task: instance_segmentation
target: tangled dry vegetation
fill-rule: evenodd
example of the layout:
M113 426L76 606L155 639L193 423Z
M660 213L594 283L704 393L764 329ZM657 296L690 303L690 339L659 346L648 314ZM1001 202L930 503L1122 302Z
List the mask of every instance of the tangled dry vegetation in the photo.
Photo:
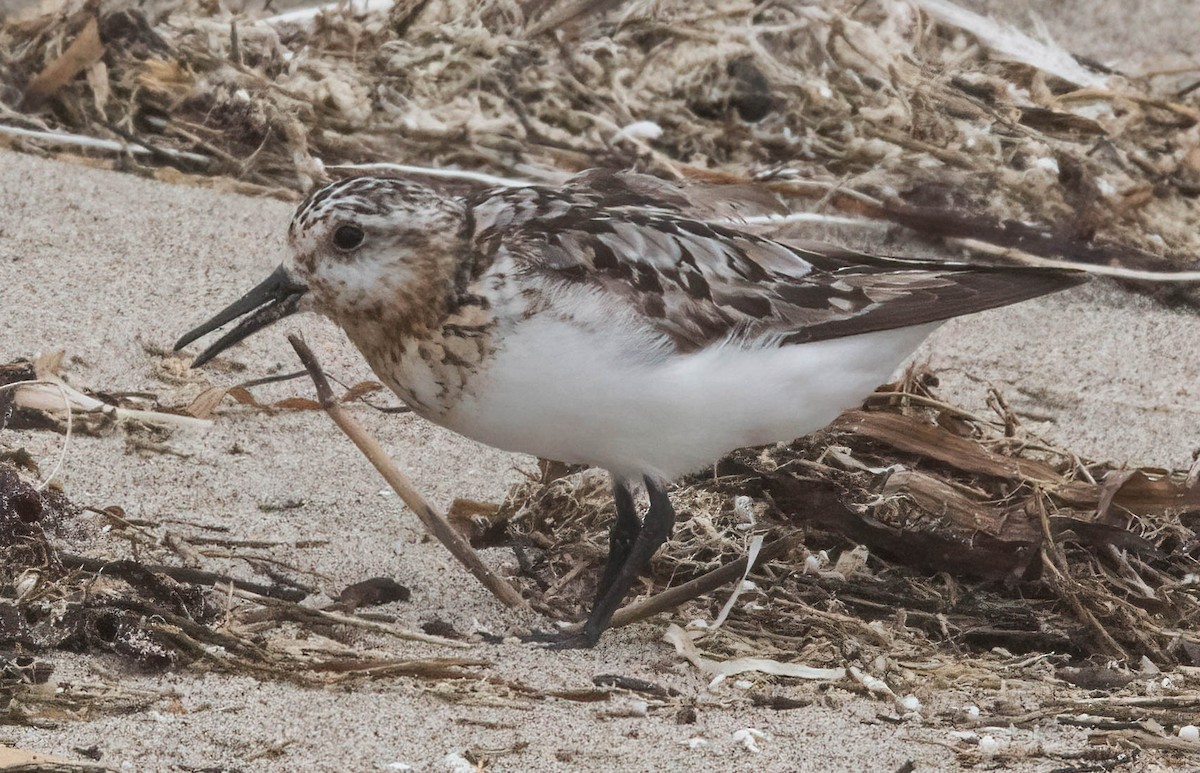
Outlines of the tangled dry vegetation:
M384 161L486 172L511 178L547 181L592 166L639 167L662 175L720 182L759 180L800 207L888 217L888 208L864 207L864 201L886 201L1016 220L1048 228L1068 243L1115 243L1156 253L1200 254L1196 196L1200 191L1200 108L1197 93L1172 74L1120 73L1079 62L1052 44L1041 44L940 0L765 4L741 0L703 3L639 0L625 3L403 0L382 15L329 6L324 13L252 19L185 3L154 11L119 3L95 2L0 27L0 129L14 145L73 147L48 131L62 131L108 141L113 147L70 152L121 152L120 164L164 177L212 175L292 196L339 164Z
M394 657L362 638L400 639L454 652L465 646L450 626L430 625L431 632L406 630L392 616L371 613L371 607L408 600L410 590L387 577L376 577L352 584L318 607L310 602L317 591L304 570L279 561L270 552L278 543L239 539L225 527L145 521L128 517L121 505L76 505L62 490L36 481L45 474L20 446L0 454L0 721L50 727L62 719L133 710L162 702L167 693L128 689L121 681L65 684L53 681L55 666L44 654L57 650L114 654L139 670L153 672L183 666L315 685L401 676L423 679L476 679L482 661L472 657ZM199 421L187 411L212 410L211 395L186 406L162 407L147 393L136 402L107 394L108 404L73 390L48 371L60 358L52 355L37 362L18 361L0 366L0 432L44 430L94 434L125 432L130 449L142 453L170 453L166 443L176 428ZM263 406L242 387L238 402L248 410L312 410L317 403L299 400ZM234 556L250 569L236 577L204 569ZM62 399L71 401L73 423L63 422ZM356 400L369 391L359 384L344 396ZM43 385L57 400L44 402Z

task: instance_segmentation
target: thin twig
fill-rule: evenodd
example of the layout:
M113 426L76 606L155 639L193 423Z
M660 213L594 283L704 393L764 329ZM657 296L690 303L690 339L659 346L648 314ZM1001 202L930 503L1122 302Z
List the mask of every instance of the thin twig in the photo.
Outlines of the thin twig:
M746 570L747 556L724 565L688 582L622 608L615 613L610 627L621 627L665 611L676 608L684 603L716 589L729 582L740 578ZM791 535L771 542L759 551L756 566L785 554L800 540L799 535Z
M141 568L150 573L166 575L180 582L211 586L228 585L262 596L295 603L304 599L308 595L304 590L265 585L193 568L148 564L140 564ZM78 569L95 574L104 572L106 568L117 562L80 556L58 551L57 558L67 568Z
M1067 561L1055 539L1043 498L1039 495L1035 500L1040 518L1043 533L1042 558L1043 567L1048 570L1044 578L1059 598L1065 602L1075 613L1078 619L1092 630L1098 644L1112 656L1129 661L1129 654L1113 637L1079 596L1079 583L1072 575Z
M160 154L173 160L186 161L199 164L208 164L213 160L208 157L198 154L166 148L152 149L138 142L122 142L83 135L52 131L31 130L7 125L0 125L0 135L8 136L60 145L69 145L116 153L130 152L136 155L151 155Z
M510 608L528 608L527 603L510 584L490 570L481 560L467 541L451 525L448 520L418 493L407 476L396 467L380 444L345 410L334 396L330 384L311 350L298 335L289 335L289 341L314 382L320 405L375 467L410 509L415 513L425 526L497 599Z
M1017 248L995 245L976 239L954 237L946 240L975 252L1010 259L1024 265L1079 271L1085 273L1135 281L1173 283L1191 283L1200 282L1200 270L1167 271L1134 269L1117 266L1086 264L1073 261L1042 257Z
M293 620L323 623L330 625L344 625L385 634L401 639L456 648L468 648L473 646L469 643L409 630L396 626L359 617L314 608L260 595L240 589L235 589L233 595L237 597L277 611L279 615Z
M715 222L731 226L784 226L798 223L848 227L872 231L886 231L893 224L877 219L832 215L816 212L792 212L787 214L754 215L742 217L726 218Z

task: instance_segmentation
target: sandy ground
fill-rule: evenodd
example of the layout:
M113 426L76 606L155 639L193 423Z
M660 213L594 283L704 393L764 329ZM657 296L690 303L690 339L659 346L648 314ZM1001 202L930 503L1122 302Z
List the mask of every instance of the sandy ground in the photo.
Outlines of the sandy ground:
M666 617L609 634L594 651L550 653L519 645L477 646L466 653L489 661L488 674L546 689L590 687L596 674L633 675L676 688L697 705L696 724L678 724L674 705L623 718L620 706L481 694L477 701L453 702L433 683L389 679L352 691L307 689L276 683L188 672L152 677L131 673L115 660L54 655L60 679L86 681L113 677L175 696L178 711L153 710L83 722L66 721L52 731L0 726L0 743L74 757L73 748L98 745L111 767L144 771L231 768L248 771L351 770L453 770L447 755L482 749L499 771L603 769L634 770L891 771L912 759L918 770L958 769L947 727L888 724L875 719L888 708L845 691L791 683L774 688L780 695L820 698L810 707L782 713L752 706L733 684L715 688L660 641ZM67 376L78 386L104 390L146 390L180 402L209 383L224 384L296 367L284 334L301 329L330 373L350 384L371 376L355 351L329 323L309 316L288 321L231 352L227 360L247 366L241 373L217 368L179 380L169 358L155 353L267 274L278 262L290 205L185 187L0 151L0 361L61 348L68 352ZM60 478L73 500L100 506L119 503L134 518L179 522L182 533L204 524L226 526L241 539L328 540L322 547L281 547L275 557L319 574L327 593L373 575L390 575L413 589L413 601L386 608L410 628L432 619L502 632L518 622L461 571L384 488L381 480L322 414L226 411L207 433L177 433L169 446L187 457L132 452L123 434L75 438ZM1186 466L1199 445L1200 319L1102 285L950 322L923 349L952 399L980 407L988 381L1002 387L1017 411L1046 418L1033 424L1047 437L1086 456L1165 466ZM496 501L532 462L473 444L413 417L385 416L358 404L352 410L386 445L429 497L445 506L456 496ZM1052 726L1008 736L1015 746L1082 749L1084 731ZM50 460L61 439L57 434L8 432L0 440ZM975 696L951 689L919 694L931 716L971 701ZM397 656L459 654L430 646L387 641L376 645ZM1114 35L1090 38L1087 52L1110 61L1122 51ZM767 732L759 754L750 754L732 735L747 726ZM256 391L262 400L311 393L299 380ZM1146 20L1183 32L1167 13L1187 5L1162 1ZM1160 52L1191 56L1190 41L1174 35ZM1016 769L1049 770L1055 763L1020 763ZM497 566L511 559L503 550L485 556ZM1079 18L1104 25L1101 11ZM297 501L301 507L275 511L271 506Z
M873 718L886 708L834 688L828 704L784 713L750 707L732 685L711 690L660 641L665 619L611 634L592 652L548 653L517 645L479 646L470 655L492 661L491 673L547 689L588 687L596 674L620 673L671 685L701 704L696 725L677 725L673 708L625 719L605 716L614 706L511 699L511 708L447 704L419 682L385 681L356 691L320 690L187 672L156 678L125 674L136 685L175 693L185 714L154 711L62 725L54 731L4 728L0 741L58 754L99 743L109 765L158 770L226 764L245 770L372 770L400 761L426 771L446 768L445 756L468 748L521 751L494 757L496 770L642 769L893 770L912 758L924 769L956 767L950 751L915 739L946 741L946 731L878 724ZM247 371L196 373L194 383L177 383L155 351L251 285L276 265L289 206L3 152L0 157L3 222L0 245L0 307L6 311L0 346L5 358L65 347L71 357L67 371L74 384L107 390L145 390L182 399L209 383L226 383L294 366L284 333L300 328L331 372L349 384L370 374L333 326L317 318L298 318L253 339L230 356ZM81 503L122 505L130 516L157 521L178 519L185 534L197 524L227 525L240 539L329 540L322 548L279 550L277 557L323 575L320 585L330 593L367 576L389 575L414 588L413 601L392 609L407 626L438 617L467 632L477 625L503 633L515 620L460 571L383 488L375 474L322 414L264 414L230 410L207 433L178 433L169 444L187 457L130 453L123 435L75 438L61 479L71 496ZM1088 455L1169 466L1186 464L1197 442L1195 385L1200 382L1200 355L1185 343L1200 338L1200 319L1106 287L1094 286L946 324L924 350L956 398L979 404L988 380L1004 388L1020 411L1052 417L1040 427L1049 438ZM495 501L531 462L473 444L412 417L382 415L359 405L353 411L380 437L432 498L444 505L457 495ZM124 668L114 661L59 657L60 678L89 679ZM50 458L61 438L46 432L3 438ZM759 727L771 736L753 756L731 737L742 727ZM261 398L308 394L307 383L294 382L259 391ZM920 696L932 709L970 700L952 691ZM430 647L391 643L391 654L453 654ZM1080 746L1079 731L1055 730L1045 743ZM802 684L779 687L784 695L812 695L814 687ZM304 506L276 512L262 508L298 499ZM684 743L695 736L710 742L694 751Z

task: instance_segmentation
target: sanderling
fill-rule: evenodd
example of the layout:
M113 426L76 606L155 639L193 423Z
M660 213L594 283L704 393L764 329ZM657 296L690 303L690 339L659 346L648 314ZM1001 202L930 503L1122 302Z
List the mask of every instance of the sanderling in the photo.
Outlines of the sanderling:
M557 187L494 188L457 199L399 178L368 176L343 179L316 190L299 206L287 232L291 256L259 286L175 344L177 349L238 318L243 320L195 359L198 366L246 336L295 311L316 310L337 321L383 381L419 415L470 438L499 448L604 468L611 474L617 513L610 535L610 553L588 621L566 645L593 646L637 577L671 532L675 517L665 489L673 479L711 463L732 449L792 439L818 430L885 381L942 320L1058 291L1083 280L1076 273L868 255L838 248L788 245L690 216L682 190L642 175L593 171ZM643 485L650 507L639 523L633 492Z

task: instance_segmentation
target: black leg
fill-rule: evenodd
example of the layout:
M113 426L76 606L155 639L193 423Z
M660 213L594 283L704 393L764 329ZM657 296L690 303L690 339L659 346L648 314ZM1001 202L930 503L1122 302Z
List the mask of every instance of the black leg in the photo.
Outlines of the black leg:
M624 562L594 605L588 620L578 635L560 643L561 647L593 647L597 642L601 634L608 626L613 615L640 574L646 569L652 556L671 534L674 524L675 514L663 487L647 478L645 482L649 496L650 505L642 526Z
M626 484L613 478L613 493L616 506L616 519L610 528L610 548L605 569L598 583L596 595L593 605L598 604L612 584L628 557L635 541L642 528L632 492Z

